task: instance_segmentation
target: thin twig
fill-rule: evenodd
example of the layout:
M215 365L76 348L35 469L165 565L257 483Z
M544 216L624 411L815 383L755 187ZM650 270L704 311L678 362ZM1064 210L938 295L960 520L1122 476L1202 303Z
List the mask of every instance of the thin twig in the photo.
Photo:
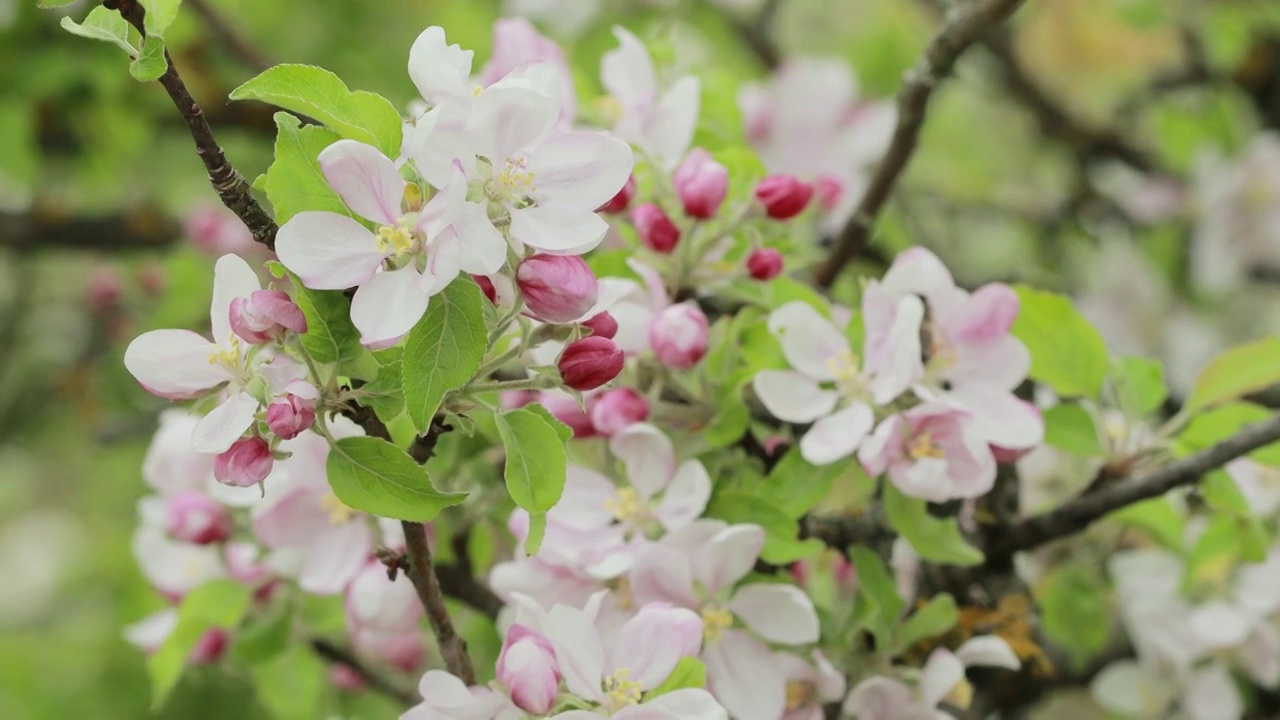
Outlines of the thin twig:
M250 230L255 240L273 249L278 227L272 218L252 195L249 185L228 161L201 108L191 96L166 50L165 57L167 68L159 80L186 123L196 146L196 150L206 168L210 182L224 204L236 214ZM135 0L103 0L104 7L116 10L140 32L145 34L143 7Z
M187 0L187 4L200 15L211 34L241 62L248 67L259 72L271 67L273 63L268 60L250 43L206 0Z
M400 702L407 706L417 703L416 694L401 688L365 664L348 649L323 638L313 637L309 642L315 653L325 660L333 664L346 666L358 675L369 688Z
M866 245L877 218L894 190L901 175L916 150L930 99L935 86L950 72L960 55L994 26L1002 22L1023 4L1024 0L978 0L950 20L930 42L921 58L907 74L898 98L898 120L889 148L879 164L857 209L842 230L827 258L815 271L815 281L821 288L829 288L844 267L858 255Z

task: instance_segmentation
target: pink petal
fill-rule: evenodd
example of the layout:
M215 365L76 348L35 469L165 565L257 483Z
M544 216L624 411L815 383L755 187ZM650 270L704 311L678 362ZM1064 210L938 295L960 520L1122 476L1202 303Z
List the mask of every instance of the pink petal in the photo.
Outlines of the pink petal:
M736 720L776 720L781 717L785 706L785 678L774 668L771 650L762 642L742 632L730 630L724 632L720 639L705 648L702 655L707 669L708 688Z
M319 595L327 595L339 593L359 571L374 550L374 538L367 522L361 517L330 528L315 538L308 547L297 579L299 587L307 592Z
M226 450L253 425L260 403L246 392L236 392L201 419L193 429L191 440L193 450L206 453L220 453Z
M291 486L289 491L267 499L264 504L255 506L253 512L253 528L255 537L269 548L276 549L293 546L306 545L330 527L328 516L321 505L321 496L307 486L299 487Z
M794 301L784 305L771 313L768 322L769 330L778 337L787 360L794 369L816 380L835 380L835 367L853 359L842 332L810 305L800 301Z
M225 367L220 364L208 362L211 356L221 352L222 348L196 333L187 330L166 329L147 332L134 339L127 348L123 360L126 368L148 392L170 399L185 399L195 397L231 379Z
M670 602L687 607L696 607L698 602L693 583L688 557L676 549L657 544L648 544L637 551L629 576L629 580L633 601L639 605L655 602Z
M1031 361L1030 354L1022 343L1011 335L987 342L955 345L956 363L946 371L946 377L954 387L975 384L992 385L1002 389L1013 390L1025 379L1030 369Z
M825 465L854 454L874 425L874 414L869 405L857 403L816 421L800 440L801 455L809 462L815 465Z
M774 417L788 422L807 423L830 414L840 396L835 391L822 389L814 379L800 372L781 370L762 370L753 378L752 385L757 397Z
M608 675L615 669L624 668L630 671L632 680L639 683L644 691L655 687L669 676L682 656L684 635L681 626L694 626L701 633L701 619L689 609L650 605L643 608L620 628L612 639L605 668Z
M1035 447L1043 441L1044 429L1043 417L1035 407L1019 399L1011 392L987 385L968 385L954 389L947 394L947 401L968 413L969 420L988 443L1004 448L1019 449Z
M671 480L675 470L674 449L670 440L657 428L647 423L636 423L615 434L609 444L611 451L624 463L628 480L646 500L661 491Z
M430 104L436 105L446 100L467 103L472 99L469 84L474 51L462 50L458 44L448 45L444 30L437 26L430 26L417 37L410 50L408 68L409 75L422 97Z
M277 234L276 253L285 267L299 276L305 286L314 289L344 289L362 284L372 278L386 255L378 247L374 234L353 219L335 213L307 211L296 214L282 226Z
M212 334L215 342L224 346L232 336L229 315L231 301L236 298L248 298L252 293L262 288L256 274L246 261L234 254L228 254L219 258L215 266L212 301L210 314Z
M946 332L953 342L962 343L992 341L1008 334L1019 309L1019 298L1009 286L1002 283L991 283L978 289L946 316Z
M422 275L411 265L398 270L381 272L360 286L351 301L351 321L361 333L361 343L367 345L385 343L407 334L424 314L428 306L429 296L422 290Z
M342 139L325 148L318 156L319 165L328 183L339 195L350 209L365 218L380 225L394 225L401 216L401 204L406 184L393 162L373 146L352 140Z
M694 558L694 576L702 582L708 595L713 595L744 577L754 566L764 545L765 535L764 529L756 525L741 524L730 526L717 533Z
M877 476L885 472L890 462L898 456L903 441L902 432L903 415L895 414L884 419L862 443L858 453L859 460L870 475Z
M597 247L608 231L609 225L592 210L574 205L552 204L544 206L537 205L513 211L511 215L511 234L514 239L529 246L551 254L581 254Z
M866 370L875 374L872 390L876 403L887 404L895 399L923 376L924 372L922 357L921 326L924 319L925 305L917 296L904 296L897 301L892 322L883 339L885 343L878 349L879 353L873 360L869 343Z
M815 643L819 637L819 623L813 603L803 591L792 585L755 583L739 587L726 608L742 619L750 629L766 641L782 644L795 645Z
M703 464L697 460L689 460L680 465L666 490L660 503L654 514L663 527L669 530L689 524L702 514L710 497L712 487L710 478Z
M601 682L604 672L605 652L591 619L583 611L560 605L549 610L542 630L555 649L557 663L567 688L573 694L585 699L601 701L603 697Z
M541 143L530 155L528 169L533 173L536 189L531 196L538 204L568 202L592 210L603 205L615 196L630 177L634 163L633 151L626 143L606 133L582 132L571 132L554 136Z

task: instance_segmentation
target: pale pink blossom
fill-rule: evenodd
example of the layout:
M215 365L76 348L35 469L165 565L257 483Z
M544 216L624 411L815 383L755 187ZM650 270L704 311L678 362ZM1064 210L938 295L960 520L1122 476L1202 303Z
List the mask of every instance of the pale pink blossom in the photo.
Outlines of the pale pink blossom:
M166 502L166 530L171 538L200 545L205 545L226 540L231 535L232 523L230 515L224 507L212 498L202 493L193 491L185 491L168 498Z
M394 665L409 670L418 666L425 654L425 647L419 627L424 611L413 584L404 573L399 573L394 581L389 578L386 566L376 558L369 558L346 586L344 594L344 607L348 633L354 646L363 651L381 657Z
M647 399L633 388L617 388L606 391L595 397L589 413L591 425L597 433L606 437L610 437L628 427L647 419L650 412L650 405Z
M529 20L522 17L497 19L493 27L493 49L489 62L481 69L480 84L487 86L497 82L510 73L518 71L524 64L541 62L550 64L556 70L558 96L560 107L557 125L565 129L571 126L576 114L576 96L571 71L567 63L564 52L556 42L540 34Z
M560 682L560 674L556 664L555 651L549 640L540 633L517 623L508 628L497 662L496 677L507 689L515 705L525 711L540 715L548 713L554 705Z
M695 148L684 159L674 172L672 182L686 214L690 217L704 220L714 217L725 200L728 190L728 169L714 159L704 148Z
M951 718L949 714L936 709L945 699L965 709L972 689L965 678L965 667L986 666L1017 670L1022 665L1005 640L993 635L984 635L969 639L954 652L944 648L934 650L921 669L915 690L901 680L883 676L873 676L863 680L853 688L843 704L843 712L857 720L902 720L908 718Z
M869 474L876 476L887 472L890 480L903 494L936 502L981 496L990 490L995 481L996 462L987 440L963 413L939 406L919 405L900 414L894 414L882 421L860 447L858 457Z
M251 344L264 344L283 337L287 332L304 333L308 330L306 320L301 310L285 292L278 290L256 290L247 297L232 298L229 311L231 329L239 338Z
M522 260L516 271L515 279L530 314L537 319L551 323L568 323L578 320L595 306L598 298L598 287L596 276L580 257L537 254Z
M652 58L642 42L632 32L615 25L613 32L619 43L619 47L604 54L601 61L601 81L617 105L618 115L613 131L618 137L639 147L654 157L664 170L670 171L684 155L692 139L700 108L700 83L696 77L684 76L665 89L660 87Z
M775 653L775 664L782 669L787 681L786 708L781 720L821 720L825 717L823 704L842 701L846 692L846 683L843 673L834 667L820 651L814 650L807 659L795 654L784 652Z
M687 301L666 307L654 315L649 326L649 343L656 357L664 364L674 369L685 370L694 367L706 353L708 340L708 319L694 301Z

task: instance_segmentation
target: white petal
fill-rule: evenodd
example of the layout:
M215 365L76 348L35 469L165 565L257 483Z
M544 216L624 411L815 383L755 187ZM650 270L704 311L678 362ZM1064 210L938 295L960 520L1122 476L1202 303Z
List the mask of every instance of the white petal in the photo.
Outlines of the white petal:
M754 566L764 545L765 535L763 528L757 525L741 524L727 527L714 535L701 551L695 555L695 577L702 582L708 594L712 595L736 582L746 575Z
M672 717L682 720L728 720L727 713L711 694L704 690L696 688L685 688L670 692L644 703L644 706L658 707L671 713Z
M680 465L665 492L655 514L662 526L668 530L687 525L702 514L710 497L712 487L710 478L703 464L697 460L688 460Z
M807 644L817 642L819 635L819 623L813 603L803 591L792 585L756 583L740 587L726 607L745 622L749 628L762 638L770 642L791 645Z
M815 465L825 465L854 454L872 428L874 421L873 410L865 404L857 403L816 421L801 440L800 447L803 457L809 462Z
M784 305L771 313L768 322L769 330L778 337L785 356L794 369L817 380L835 380L835 366L846 363L852 356L842 332L810 305L800 301L794 301Z
M373 146L352 140L342 139L325 148L318 156L319 165L328 183L339 195L349 208L361 216L380 225L394 225L401 215L401 205L406 184L393 162Z
M1155 681L1142 666L1135 662L1126 660L1110 664L1097 675L1090 684L1090 691L1094 700L1107 711L1133 717L1142 717L1154 714L1160 717L1167 701L1161 702L1164 692L1157 687Z
M581 254L597 247L608 231L609 225L592 211L571 205L553 204L544 206L532 206L511 212L511 234L514 239L539 250L552 254Z
M538 203L568 202L593 211L610 200L621 190L632 172L634 157L631 148L624 142L606 133L582 132L571 132L554 136L541 143L529 156L528 169L533 173L536 190L530 196Z
M665 488L670 481L675 471L674 449L669 438L654 426L647 423L636 423L615 434L610 441L610 449L624 463L628 479L646 500Z
M700 110L700 81L695 76L686 76L674 83L662 96L654 113L653 121L646 133L646 143L651 151L664 161L664 169L670 170L685 155L693 136Z
M752 384L756 395L772 415L787 422L807 423L830 414L840 396L835 391L822 389L814 379L800 372L780 370L763 370L756 374Z
M368 559L374 548L373 535L365 519L359 518L324 531L309 544L297 579L299 587L307 592L319 595L335 594L342 591Z
M944 648L939 648L930 655L921 671L919 689L923 700L928 707L934 707L954 689L965 677L964 665L952 652Z
M231 300L240 296L246 298L261 288L258 277L251 267L239 256L232 254L221 256L215 266L212 301L210 314L212 334L215 342L221 345L226 344L232 335L229 317Z
M619 47L604 54L601 59L601 81L606 90L621 102L628 105L638 102L649 102L656 93L657 84L655 68L646 47L634 34L620 26L614 26L612 30L619 43Z
M165 329L147 332L134 339L127 348L124 357L124 365L140 384L150 392L171 399L185 399L194 397L230 379L229 373L222 364L208 362L211 356L222 351L220 347L194 332L174 329Z
M381 272L360 286L351 301L351 318L354 325L361 333L361 342L366 345L382 344L400 337L409 332L426 311L429 297L422 289L422 275L412 266L407 266L399 270Z
M238 391L210 412L195 425L192 434L192 449L198 452L211 453L220 453L226 450L253 425L255 415L259 407L259 402L247 393Z
M410 51L408 69L410 77L424 99L434 105L446 99L465 102L470 100L469 80L474 52L469 50L463 51L458 44L447 45L444 30L436 25L423 31L414 42Z
M966 641L955 651L956 655L966 667L978 665L1005 668L1011 670L1017 670L1021 667L1021 663L1017 656L1007 642L998 636L992 635L980 635Z
M708 687L732 715L739 720L776 720L782 717L785 704L785 678L775 671L772 661L772 652L760 641L742 632L729 630L723 633L719 641L706 646L702 655L707 668Z
M559 107L555 99L523 83L504 80L487 88L477 96L467 123L467 132L474 139L476 154L486 157L493 163L495 173L501 170L506 160L521 151L537 145L551 129L559 113Z
M506 263L508 246L502 235L489 218L486 205L482 203L467 203L461 214L454 222L460 249L459 263L462 270L474 275L493 275Z
M373 277L385 254L379 250L373 233L353 219L334 213L309 211L296 214L279 229L276 242L276 253L285 267L298 275L307 287L315 289L344 289L359 285Z
M695 607L698 602L694 589L694 581L688 557L676 549L659 544L647 544L637 551L629 576L632 597L638 606L653 602L668 602L688 607Z
M898 255L884 276L882 282L886 290L896 296L912 294L919 295L932 301L955 290L954 281L949 271L937 256L923 247L912 247Z
M598 701L602 699L601 683L604 667L604 648L590 618L582 611L559 604L548 612L543 628L544 634L554 647L559 670L569 691L581 698Z

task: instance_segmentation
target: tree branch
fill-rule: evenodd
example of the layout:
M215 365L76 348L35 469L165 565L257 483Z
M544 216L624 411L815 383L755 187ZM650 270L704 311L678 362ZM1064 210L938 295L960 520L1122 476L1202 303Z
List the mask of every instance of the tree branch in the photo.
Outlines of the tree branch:
M273 249L278 227L272 218L252 195L249 185L228 161L201 108L191 96L166 50L165 57L167 68L159 80L186 123L196 146L196 150L206 169L210 182L224 204L236 214L250 230L255 240ZM104 7L117 10L127 21L144 34L144 8L135 0L103 0Z
M93 217L77 217L38 206L25 213L0 213L0 246L26 252L62 249L113 252L125 249L153 249L169 246L181 236L180 226L155 208L147 206L135 207L116 214Z
M930 42L923 55L905 77L903 86L898 95L898 121L889 147L880 162L857 209L842 230L827 258L815 271L815 283L823 288L829 288L844 267L858 255L868 243L873 226L916 149L930 99L935 86L950 72L960 55L994 26L1002 22L1021 6L1024 0L977 0L952 18Z
M400 702L407 706L412 705L416 702L415 694L401 688L366 665L348 649L323 638L313 637L309 642L314 652L325 660L333 664L346 666L356 673L369 688Z
M736 30L748 48L766 69L773 70L782 62L782 54L771 36L771 26L781 5L781 0L765 0L754 17L749 18L729 17L729 22Z
M1157 497L1177 487L1194 484L1206 473L1266 445L1280 440L1280 414L1267 420L1247 426L1230 438L1210 447L1141 477L1119 481L1098 492L1076 498L1060 508L1020 522L992 538L992 545L987 552L987 563L1081 531L1097 520L1114 511L1146 499Z

